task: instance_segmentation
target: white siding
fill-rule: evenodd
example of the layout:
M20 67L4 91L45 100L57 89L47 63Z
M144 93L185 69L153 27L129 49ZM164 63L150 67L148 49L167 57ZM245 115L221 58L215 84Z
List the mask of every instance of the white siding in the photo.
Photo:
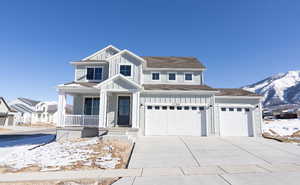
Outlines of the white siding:
M86 68L92 66L98 67L102 67L103 72L102 70L103 76L102 81L106 80L108 77L108 64L95 64L97 65L93 64L93 65L87 63L87 65L77 65L75 68L75 81L81 82L85 82L87 81L86 79L86 75L87 71Z
M202 82L201 77L202 79L202 72L198 71L183 71L185 72L179 71L160 71L154 70L156 71L145 71L143 72L144 78L144 83L147 84L201 84ZM185 81L184 78L184 73L192 73L193 75L193 81ZM160 80L158 81L152 80L152 72L160 72ZM168 73L171 72L175 72L176 74L176 81L169 81L168 78Z
M139 84L140 84L141 80L140 75L142 66L141 61L140 61L129 55L125 53L125 54L120 55L113 58L109 61L109 76L112 77L119 73L119 65L122 64L131 64L132 66L132 77L127 77L130 79L134 81Z
M117 53L117 51L111 48L109 48L105 50L101 52L100 52L97 54L89 58L89 60L103 60L107 59L107 58L112 56L113 55Z

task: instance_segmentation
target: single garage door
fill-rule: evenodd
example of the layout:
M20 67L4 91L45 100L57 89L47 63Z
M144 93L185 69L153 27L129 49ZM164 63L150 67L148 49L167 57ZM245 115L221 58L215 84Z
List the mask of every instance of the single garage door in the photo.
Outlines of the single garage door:
M155 105L147 105L145 112L145 135L186 135L197 136L206 135L206 127L205 108L202 106L177 106L159 105L161 106Z
M223 107L221 108L220 109L220 135L223 136L252 136L252 127L251 112L249 108L239 108Z

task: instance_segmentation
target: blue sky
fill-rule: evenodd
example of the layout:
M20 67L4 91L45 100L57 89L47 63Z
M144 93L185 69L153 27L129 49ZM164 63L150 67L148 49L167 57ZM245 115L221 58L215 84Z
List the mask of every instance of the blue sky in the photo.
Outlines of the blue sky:
M122 49L128 49L139 55L156 56L195 56L205 64L208 69L205 73L205 82L209 85L215 87L238 87L255 82L275 73L300 69L300 23L300 1L294 0L210 0L180 1L154 0L148 1L142 0L96 1L88 0L50 0L0 0L0 47L1 79L0 95L9 100L19 97L26 97L41 100L57 100L56 85L74 80L74 69L68 62L79 60L104 47L108 44L112 44Z

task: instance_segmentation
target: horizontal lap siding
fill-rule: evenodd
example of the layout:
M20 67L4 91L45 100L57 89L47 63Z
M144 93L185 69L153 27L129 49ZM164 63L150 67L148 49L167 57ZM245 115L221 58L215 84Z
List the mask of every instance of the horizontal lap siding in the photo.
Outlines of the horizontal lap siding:
M202 78L201 80L202 74L203 73L199 71L195 72L186 71L184 72L176 72L176 81L169 81L168 78L168 73L171 72L175 72L173 71L159 71L155 70L157 71L144 71L144 83L149 84L184 84L201 84ZM184 74L185 72L189 73L193 73L193 81L184 81ZM152 78L152 72L160 72L160 80L158 81L153 81Z

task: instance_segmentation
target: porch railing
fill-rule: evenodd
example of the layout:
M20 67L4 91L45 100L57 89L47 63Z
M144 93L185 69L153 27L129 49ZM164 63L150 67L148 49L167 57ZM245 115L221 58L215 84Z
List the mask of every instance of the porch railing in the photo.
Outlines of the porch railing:
M64 118L64 126L83 126L94 127L98 127L99 125L99 115L65 115Z

